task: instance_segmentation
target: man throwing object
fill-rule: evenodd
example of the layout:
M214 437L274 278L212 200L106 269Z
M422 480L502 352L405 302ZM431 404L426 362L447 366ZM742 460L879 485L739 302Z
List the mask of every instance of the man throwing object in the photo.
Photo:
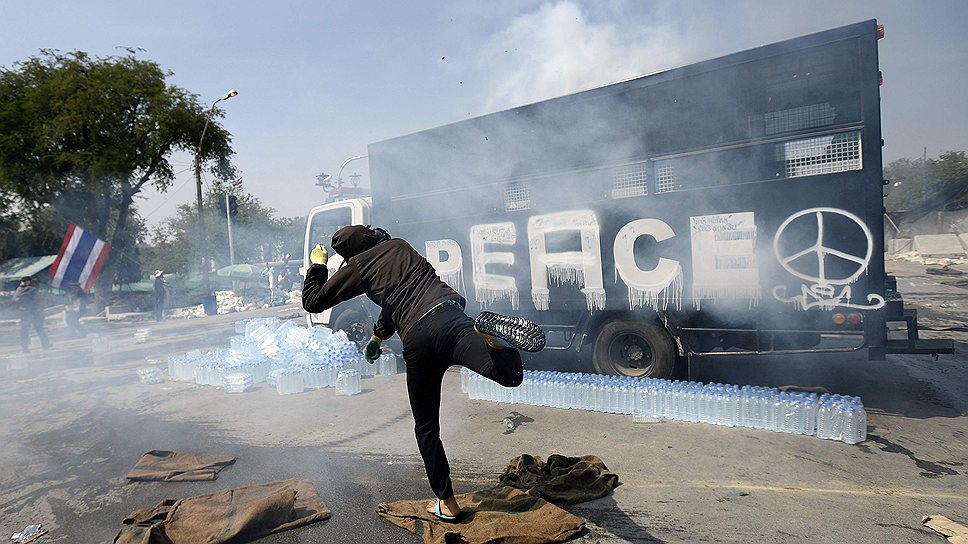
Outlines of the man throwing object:
M380 342L398 332L403 341L408 393L415 424L415 435L430 484L437 498L426 509L444 520L454 520L461 512L453 492L448 461L440 437L439 414L442 381L445 371L454 364L466 367L506 387L516 387L524 380L520 350L532 352L541 350L545 344L545 334L536 324L527 319L483 312L473 321L463 312L465 300L438 277L431 264L404 240L391 238L385 231L362 226L348 226L340 229L333 235L332 248L345 259L344 265L330 278L327 266L328 252L318 243L309 256L312 264L306 274L302 297L304 310L316 313L363 294L382 308L370 340L364 348L364 357L370 364L380 357Z

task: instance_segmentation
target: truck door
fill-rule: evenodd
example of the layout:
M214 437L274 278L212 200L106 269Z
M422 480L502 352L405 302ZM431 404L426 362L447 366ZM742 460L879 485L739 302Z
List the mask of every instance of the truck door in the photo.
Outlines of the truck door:
M368 199L353 199L319 206L311 210L308 218L304 249L304 264L300 272L304 277L310 265L309 254L311 250L317 243L323 245L331 253L327 264L331 275L337 270L344 260L332 250L332 236L340 228L345 226L366 224L369 219L369 204ZM337 329L334 325L334 321L339 321L339 316L345 309L363 307L363 301L357 300L342 304L335 308L318 313L307 313L307 322L309 326L321 324Z

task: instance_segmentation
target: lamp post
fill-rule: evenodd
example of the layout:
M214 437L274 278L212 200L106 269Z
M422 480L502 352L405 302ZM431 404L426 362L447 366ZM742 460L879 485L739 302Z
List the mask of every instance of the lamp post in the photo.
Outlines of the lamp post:
M224 100L227 100L238 95L237 90L230 90L226 95L213 102L208 113L195 154L194 160L196 185L197 208L202 258L203 290L205 299L210 296L208 254L202 200L201 167L201 151L202 145L207 128L213 115L216 104Z
M235 264L233 239L232 230L232 217L231 198L235 198L235 193L242 183L242 176L228 184L227 184L224 196L225 198L225 206L227 225L228 242L229 246L230 266Z
M365 155L355 156L348 159L342 164L338 172L336 180L337 187L341 187L341 174L343 170L350 162L368 157L368 155L363 154Z

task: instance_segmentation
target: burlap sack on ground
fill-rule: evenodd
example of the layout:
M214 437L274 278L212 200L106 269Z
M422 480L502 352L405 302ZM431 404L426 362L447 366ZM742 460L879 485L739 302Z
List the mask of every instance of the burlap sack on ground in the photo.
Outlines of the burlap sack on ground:
M501 482L509 486L539 494L542 498L555 503L568 505L596 499L606 496L619 484L618 476L610 472L601 459L593 455L570 457L554 454L548 457L548 461L544 462L538 457L525 454L511 460L505 472L499 477Z
M533 544L565 541L581 533L586 525L584 520L540 498L506 486L500 486L456 496L462 511L461 516L454 522L443 521L426 511L427 499L402 501L380 504L377 510L380 516L394 524L421 536L426 544L462 543L471 544L495 543L508 544Z
M213 544L233 542L246 542L263 536L330 518L331 512L310 483L304 480L293 479L258 485L246 486L180 500L166 499L154 507L134 511L124 521L125 525L114 539L114 544Z
M131 480L142 481L186 481L215 480L220 471L235 462L235 456L205 456L161 450L153 450L144 454L134 467L130 470L126 477Z

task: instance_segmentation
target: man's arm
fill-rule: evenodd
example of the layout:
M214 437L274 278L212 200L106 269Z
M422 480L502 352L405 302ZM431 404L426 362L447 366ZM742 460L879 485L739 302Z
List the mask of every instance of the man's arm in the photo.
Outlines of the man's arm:
M18 287L15 291L13 298L13 302L20 302L20 300L29 295L35 288L31 287Z
M383 340L390 338L397 330L396 325L387 309L383 309L380 314L375 325L374 324L373 334Z
M366 292L360 275L356 267L349 265L343 267L334 274L332 278L329 278L329 270L325 264L312 264L307 272L304 282L302 294L302 303L305 310L311 313L317 313L333 307L341 302L351 299Z

